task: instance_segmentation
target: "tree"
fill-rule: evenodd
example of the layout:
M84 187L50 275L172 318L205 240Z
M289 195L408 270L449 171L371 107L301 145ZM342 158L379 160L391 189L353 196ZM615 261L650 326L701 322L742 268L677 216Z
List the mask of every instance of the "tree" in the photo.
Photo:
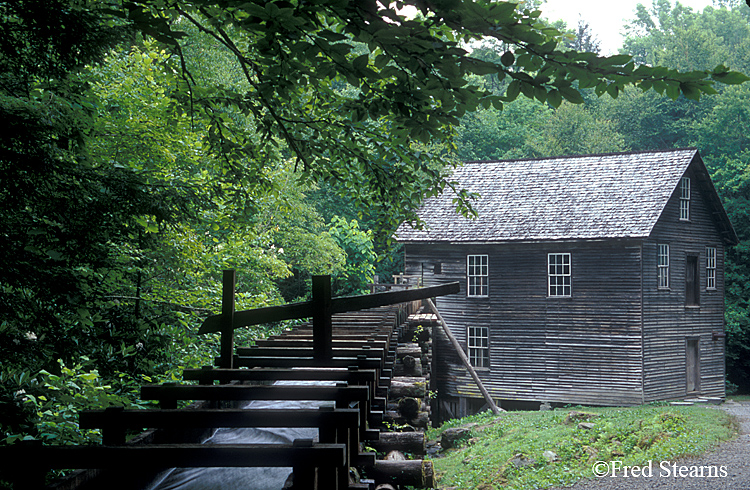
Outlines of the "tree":
M546 118L532 138L529 144L534 152L534 156L559 156L604 153L623 151L627 149L622 135L617 132L613 121L597 117L594 113L583 106L563 103L550 117Z
M570 48L577 51L600 53L601 49L601 44L596 35L592 32L590 24L579 17L579 19L572 42L565 44Z
M425 197L450 187L443 172L428 165L433 156L413 149L414 142L451 139L452 128L465 113L491 105L498 107L522 94L558 107L562 101L583 102L578 88L594 88L598 93L616 95L629 83L645 89L653 88L676 98L681 92L692 98L714 91L712 82L743 82L746 78L721 66L698 73L682 74L670 69L633 64L629 56L603 57L558 49L559 33L539 21L539 10L517 10L512 2L396 2L394 8L412 4L423 14L411 20L377 1L297 2L284 0L204 2L139 0L127 3L125 10L113 12L163 43L177 54L184 56L187 24L214 38L237 60L244 76L245 89L201 86L185 68L183 72L185 101L207 110L212 121L210 143L227 155L249 156L256 162L263 161L268 148L281 142L305 175L337 183L361 205L389 205L391 227L404 220L415 220L414 208ZM219 115L228 105L252 117L258 137L255 142L243 134L230 134ZM498 62L481 61L472 56L467 43L486 38L495 39L509 46ZM470 74L492 74L511 81L504 95L499 97L466 82ZM469 196L458 188L458 210L469 211Z

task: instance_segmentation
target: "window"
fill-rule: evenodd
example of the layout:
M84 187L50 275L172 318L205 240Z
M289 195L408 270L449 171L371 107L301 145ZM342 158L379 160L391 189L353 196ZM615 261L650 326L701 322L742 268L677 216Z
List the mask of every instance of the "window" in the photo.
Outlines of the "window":
M716 247L706 247L706 289L716 289Z
M669 289L669 244L658 244L658 289Z
M467 295L473 297L484 297L488 296L488 255L467 255Z
M548 256L548 271L549 297L558 297L562 296L567 297L571 296L571 265L570 263L571 257L570 253L559 253L555 254L551 253Z
M479 368L490 368L489 357L489 331L488 327L470 327L468 329L468 357L472 366Z
M698 306L700 303L700 288L698 262L698 256L686 256L686 263L685 286L686 287L685 304L689 306Z
M680 220L690 220L690 178L686 177L682 177L680 185Z

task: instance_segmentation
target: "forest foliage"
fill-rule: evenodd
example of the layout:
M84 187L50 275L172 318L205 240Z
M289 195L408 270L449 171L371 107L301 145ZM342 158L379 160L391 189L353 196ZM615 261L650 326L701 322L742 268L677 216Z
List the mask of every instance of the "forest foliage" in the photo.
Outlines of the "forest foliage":
M423 199L441 192L453 192L458 213L472 215L472 195L450 180L450 172L460 161L699 146L743 243L728 252L727 322L730 372L737 384L746 384L750 361L748 213L748 92L749 14L743 3L723 0L699 13L664 0L637 9L622 55L598 56L596 40L583 24L572 30L543 20L543 6L494 2L394 2L393 8L413 3L419 13L411 19L377 2L205 1L20 0L0 3L0 113L7 129L0 137L0 249L0 357L0 443L27 437L80 442L69 423L76 410L95 403L139 403L133 392L143 380L178 379L181 368L211 364L216 337L196 337L196 325L210 312L219 310L221 269L239 270L237 309L278 304L306 297L311 274L332 274L337 295L363 292L375 272L387 277L400 270L398 251L390 239L395 226L405 221L421 226L414 211ZM240 333L249 340L280 326L266 326Z

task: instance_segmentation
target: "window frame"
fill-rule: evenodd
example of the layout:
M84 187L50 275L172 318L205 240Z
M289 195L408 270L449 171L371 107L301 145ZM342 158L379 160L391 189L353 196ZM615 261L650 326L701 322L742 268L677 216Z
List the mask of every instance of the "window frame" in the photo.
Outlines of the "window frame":
M690 221L690 209L691 191L691 187L690 178L686 176L682 176L680 183L680 221Z
M708 246L706 248L706 290L716 290L716 274L717 270L716 265L717 255L717 251L716 247Z
M670 290L670 249L669 244L661 244L657 244L657 288L661 290ZM662 258L666 258L665 263L662 263Z
M467 256L466 268L467 289L466 293L467 297L482 298L489 297L489 256L486 254L471 254ZM480 260L480 264L472 263L472 259L476 260L478 257ZM478 267L479 273L476 272ZM479 279L478 283L475 281Z
M490 339L488 326L467 326L467 357L471 365L476 369L490 369Z
M548 283L548 297L553 298L568 298L572 296L572 260L571 253L548 253L547 269ZM553 257L557 258L562 257L564 261L561 263L555 262L553 265L552 260ZM562 267L562 272L557 272L558 267ZM563 294L558 294L560 287ZM552 271L552 267L555 267L555 272ZM564 271L567 266L567 272ZM553 293L553 287L555 292ZM559 282L561 279L562 283Z

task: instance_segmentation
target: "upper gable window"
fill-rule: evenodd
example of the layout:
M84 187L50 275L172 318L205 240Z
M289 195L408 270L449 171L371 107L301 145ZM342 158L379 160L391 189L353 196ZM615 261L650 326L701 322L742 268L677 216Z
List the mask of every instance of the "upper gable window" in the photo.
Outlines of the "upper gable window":
M567 297L571 296L571 257L570 253L550 253L548 256L548 293L550 297Z
M716 289L716 247L706 247L706 289Z
M690 178L686 177L682 177L680 185L680 220L684 220L686 221L690 219L690 201L691 195L690 182Z
M658 289L669 289L669 244L658 244L658 260L657 264L658 274Z
M467 295L471 297L488 297L488 255L467 255Z

